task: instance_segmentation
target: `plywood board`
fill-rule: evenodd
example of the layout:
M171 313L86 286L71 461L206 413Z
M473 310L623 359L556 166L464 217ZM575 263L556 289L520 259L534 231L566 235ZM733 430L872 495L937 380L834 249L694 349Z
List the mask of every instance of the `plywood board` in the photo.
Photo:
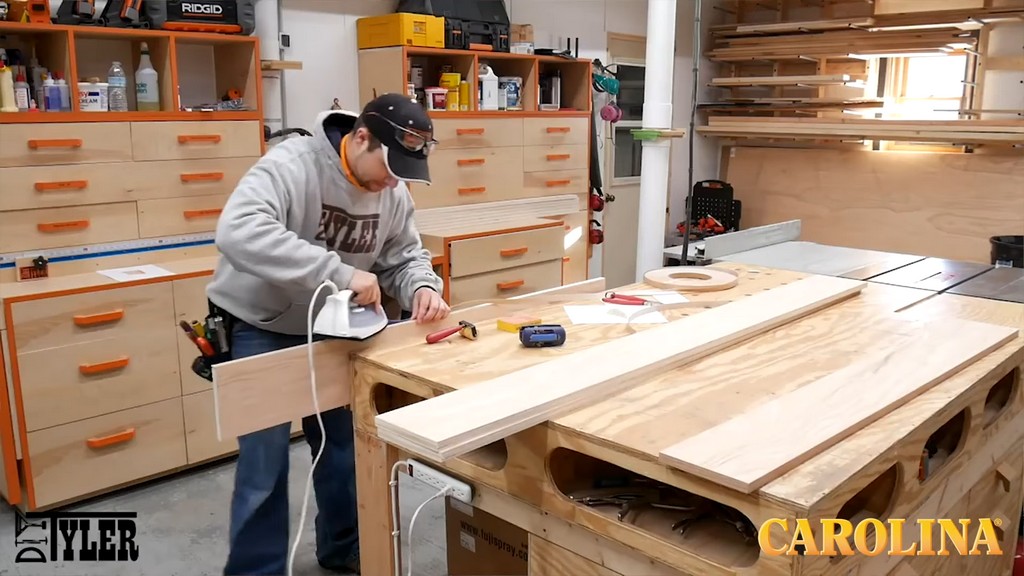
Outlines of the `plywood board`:
M802 225L802 240L824 244L990 263L990 235L1017 234L1024 229L1024 156L836 150L824 150L740 147L731 150L725 179L734 186L737 198L743 202L743 225L747 228L800 218Z
M955 319L925 321L901 346L886 348L863 356L847 366L794 391L757 406L721 424L664 449L658 458L665 464L746 493L755 491L868 425L1014 338L1019 331L1008 327Z
M864 288L864 282L821 276L814 276L758 293L677 321L609 341L471 386L377 416L378 435L385 441L437 461L444 461L533 426L584 407L669 369L694 361L857 294Z

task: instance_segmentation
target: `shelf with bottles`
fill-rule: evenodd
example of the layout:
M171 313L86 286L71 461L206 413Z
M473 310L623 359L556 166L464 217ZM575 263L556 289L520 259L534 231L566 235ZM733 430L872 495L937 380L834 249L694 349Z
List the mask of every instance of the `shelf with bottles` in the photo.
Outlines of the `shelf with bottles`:
M0 58L9 70L12 81L17 82L18 97L15 106L18 111L11 111L10 107L0 114L0 123L7 119L36 113L45 105L44 83L47 78L51 78L56 82L62 78L67 86L72 74L72 64L69 48L69 38L67 34L42 28L14 28L7 26L0 26ZM71 104L73 90L69 88L66 103ZM70 113L70 108L62 110L59 106L55 111ZM27 92L28 102L23 98ZM24 80L24 85L18 80Z
M538 62L536 58L496 53L501 55L481 55L477 57L478 65L481 69L487 67L498 78L498 111L513 112L532 112L538 110Z
M75 101L75 111L91 113L114 112L143 112L147 113L170 112L175 110L171 53L172 42L170 36L139 35L123 34L111 35L101 28L90 28L75 32L74 41L78 97ZM124 75L124 91L126 98L123 106L118 106L111 75L116 62Z
M408 53L406 61L406 75L408 88L413 90L417 100L427 105L432 99L432 92L449 88L448 83L458 87L464 80L467 84L466 89L461 91L454 91L458 94L453 101L446 93L441 104L428 105L428 108L435 111L459 111L464 112L476 110L478 106L476 84L477 72L475 56L469 54L447 54L439 52ZM463 92L468 95L466 102L462 101Z
M259 52L256 42L239 42L229 36L210 38L189 36L174 39L175 55L176 81L179 88L179 109L183 111L217 111L223 116L231 114L243 115L258 112L262 106L259 88L261 80Z

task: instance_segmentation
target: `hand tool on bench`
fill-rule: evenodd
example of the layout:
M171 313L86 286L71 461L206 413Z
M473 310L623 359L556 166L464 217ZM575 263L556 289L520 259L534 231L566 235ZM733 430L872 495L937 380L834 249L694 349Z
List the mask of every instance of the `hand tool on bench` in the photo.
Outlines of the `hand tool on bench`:
M623 305L634 305L641 306L658 304L657 302L645 299L637 295L620 294L613 292L607 292L602 299L603 302L607 303Z
M441 341L457 333L470 340L476 340L478 335L477 329L475 325L466 321L460 321L458 326L441 330L427 335L425 341L429 344L433 344Z
M555 324L543 324L539 325L534 325L522 326L519 331L519 335L520 341L524 347L530 348L549 347L555 347L563 345L566 339L566 334L565 330L561 325Z

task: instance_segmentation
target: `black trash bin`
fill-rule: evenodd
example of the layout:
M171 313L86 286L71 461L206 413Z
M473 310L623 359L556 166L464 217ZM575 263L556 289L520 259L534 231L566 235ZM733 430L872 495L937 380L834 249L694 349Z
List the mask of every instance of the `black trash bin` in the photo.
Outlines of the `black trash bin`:
M990 238L990 248L991 264L1002 266L1010 266L1018 268L1024 268L1024 235L1016 236L994 236Z

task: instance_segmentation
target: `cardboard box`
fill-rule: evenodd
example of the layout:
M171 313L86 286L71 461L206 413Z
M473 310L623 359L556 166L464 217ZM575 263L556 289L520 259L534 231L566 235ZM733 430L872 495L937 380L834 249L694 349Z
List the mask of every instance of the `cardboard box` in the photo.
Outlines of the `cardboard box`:
M448 576L528 576L528 532L499 518L449 497L446 506Z
M512 24L510 27L510 43L528 43L532 44L534 41L534 32L532 24Z

